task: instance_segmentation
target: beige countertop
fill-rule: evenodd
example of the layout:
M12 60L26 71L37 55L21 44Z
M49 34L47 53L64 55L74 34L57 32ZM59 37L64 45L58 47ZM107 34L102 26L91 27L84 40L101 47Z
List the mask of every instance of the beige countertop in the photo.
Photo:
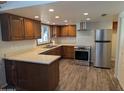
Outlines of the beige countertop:
M75 46L72 44L58 44L60 45L56 45L56 47L50 48L44 48L40 46L37 47L32 49L32 50L20 53L5 55L7 56L3 58L5 59L12 60L20 61L29 62L43 64L50 64L61 57L62 56L53 55L49 55L39 54L49 50L62 46Z

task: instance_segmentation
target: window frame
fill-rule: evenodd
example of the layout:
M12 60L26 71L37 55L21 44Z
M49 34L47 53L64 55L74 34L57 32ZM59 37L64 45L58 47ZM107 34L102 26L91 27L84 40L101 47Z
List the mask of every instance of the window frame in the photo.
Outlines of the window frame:
M46 42L38 43L38 39L36 39L37 45L37 46L41 45L48 44L52 41L50 40L51 38L50 33L51 35L50 30L50 26L46 24L41 24L41 36L40 40L43 36L43 31L42 31L44 26L47 26L48 27L48 31L49 37L48 35L49 39L48 37L48 42Z

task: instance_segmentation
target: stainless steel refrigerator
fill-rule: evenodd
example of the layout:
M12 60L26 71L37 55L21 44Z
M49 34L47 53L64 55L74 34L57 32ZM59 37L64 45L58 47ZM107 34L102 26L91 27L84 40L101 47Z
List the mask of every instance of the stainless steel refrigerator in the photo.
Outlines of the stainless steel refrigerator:
M111 42L112 34L112 30L106 29L97 29L95 32L95 40L96 54L96 61L94 62L94 66L97 67L105 68L109 68L112 66L110 65L111 59Z

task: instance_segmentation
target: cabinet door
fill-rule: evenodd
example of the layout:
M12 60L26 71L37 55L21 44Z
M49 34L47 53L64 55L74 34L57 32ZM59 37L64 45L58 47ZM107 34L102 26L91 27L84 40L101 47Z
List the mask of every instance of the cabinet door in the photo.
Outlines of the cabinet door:
M77 36L76 35L76 26L74 25L69 25L68 28L69 29L68 32L68 36L73 37Z
M68 36L68 27L66 26L62 26L61 29L61 36L64 37Z
M33 21L29 19L24 19L25 32L25 39L33 39L34 37L34 32L33 25Z
M74 46L63 46L63 58L74 58Z
M56 26L51 26L51 37L56 37Z
M56 55L62 56L61 51L62 53L61 48L62 47L58 47L57 49L56 47Z
M0 60L0 85L2 86L6 85L6 81L5 68L4 61Z
M62 54L63 58L68 58L69 52L68 54L68 50L66 46L63 46L62 48L63 52L63 56Z
M47 72L48 68L47 69L46 65L38 64L29 63L25 62L17 62L16 65L17 63L18 78L18 83L17 87L22 88L20 89L32 90L36 91L37 90L47 90L49 88L48 85L48 78L49 78L47 74L48 74L48 70Z
M41 25L40 21L34 21L34 27L33 25L34 29L34 36L36 39L41 38Z
M52 34L51 32L52 36L53 37L60 37L61 35L61 27L59 26L52 26Z
M61 27L60 26L56 26L56 37L60 37L61 35Z
M51 38L54 37L53 28L55 26L50 25L50 36Z
M17 84L17 70L16 72L17 68L16 70L16 65L13 61L9 61L9 63L6 59L5 64L6 76L7 82L9 85L13 85L16 86Z
M11 30L10 34L11 32L10 36L11 40L20 40L24 39L24 31L23 18L16 16L12 16L14 15L10 16L10 30L11 28L10 32Z

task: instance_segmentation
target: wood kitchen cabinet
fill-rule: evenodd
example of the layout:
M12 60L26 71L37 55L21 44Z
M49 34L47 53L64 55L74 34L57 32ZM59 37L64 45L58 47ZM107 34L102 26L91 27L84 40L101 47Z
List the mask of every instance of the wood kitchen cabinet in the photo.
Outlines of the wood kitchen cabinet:
M5 13L4 14L0 14L1 28L2 35L2 39L3 41L7 41L22 40L33 39L40 38L41 34L40 22L32 19L30 19L23 17L11 14Z
M50 31L51 37L76 37L76 25L62 25L64 26L60 25L62 26L52 25L50 27Z
M35 39L40 38L41 38L41 33L42 35L41 30L41 22L39 21L35 21L35 19L33 24L34 30L34 38L37 38Z
M62 58L66 58L73 59L74 57L74 46L60 46L62 47L58 47L47 51L40 54L51 55L58 55L62 57Z
M40 54L51 55L57 55L62 56L62 47L61 46L56 48L55 48L42 53Z
M76 26L74 25L68 25L66 26L61 26L61 37L75 37L76 35Z
M68 26L61 26L61 37L67 37L68 35Z
M17 84L17 71L16 64L14 62L10 62L6 61L5 64L6 74L6 78L8 85L16 86Z
M76 37L76 26L74 25L69 25L68 28L68 36L72 37Z
M33 25L33 21L30 19L24 19L24 23L25 31L24 29L25 33L25 39L33 39L34 37L34 31L33 27L34 29Z
M60 26L55 25L51 26L51 37L60 37L61 35L61 26Z
M20 40L24 39L24 27L23 23L24 25L23 20L24 22L23 18L18 16L6 14L1 14L0 16L1 26L2 36L2 40L7 41L16 40Z
M16 16L10 16L10 26L11 30L10 28L11 32L10 30L12 36L10 36L12 40L22 40L24 37L24 29L23 22L23 18Z
M17 89L22 90L31 90L35 91L46 90L55 90L58 85L59 79L59 64L58 60L56 60L50 64L40 64L33 62L35 63L30 62L26 62L10 60L5 60L6 77L7 81L8 84L11 85L15 86Z
M62 54L63 52L63 58L69 58L73 59L74 57L74 46L62 46L62 52L63 50Z

